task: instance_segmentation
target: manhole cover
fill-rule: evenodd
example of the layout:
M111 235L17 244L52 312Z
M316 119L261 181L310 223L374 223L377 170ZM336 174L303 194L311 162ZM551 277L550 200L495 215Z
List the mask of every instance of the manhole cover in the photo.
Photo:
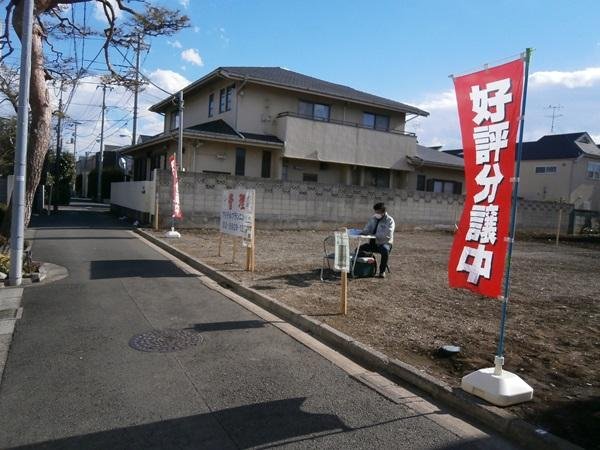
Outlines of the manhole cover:
M188 330L179 330L167 329L165 330L153 330L136 335L131 338L129 342L130 347L136 350L146 352L172 352L184 349L197 344L202 340L198 332Z

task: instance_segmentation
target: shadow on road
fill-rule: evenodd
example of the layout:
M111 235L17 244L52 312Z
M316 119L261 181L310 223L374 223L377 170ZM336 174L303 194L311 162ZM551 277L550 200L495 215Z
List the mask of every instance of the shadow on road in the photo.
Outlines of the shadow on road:
M140 260L105 260L91 261L90 270L90 279L95 280L101 279L124 278L138 277L145 278L174 277L196 277L196 275L186 273L180 269L174 264L167 260L155 260L144 259Z
M292 398L288 399L247 405L204 414L121 428L16 447L15 449L47 450L66 449L133 449L228 448L246 448L271 444L313 434L331 431L345 432L351 430L334 414L318 414L302 411L301 406L307 398Z
M246 320L244 321L231 321L225 322L203 323L196 324L191 327L194 331L201 332L225 331L262 328L265 326L265 322L258 320Z

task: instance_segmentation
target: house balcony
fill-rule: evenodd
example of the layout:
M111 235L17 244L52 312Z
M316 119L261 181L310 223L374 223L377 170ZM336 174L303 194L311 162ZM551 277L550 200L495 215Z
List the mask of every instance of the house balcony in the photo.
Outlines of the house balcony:
M278 138L284 141L284 157L380 168L399 170L412 171L412 167L408 164L407 157L416 155L416 134L393 130L379 130L366 127L360 124L333 120L324 121L290 112L279 113L276 119L276 133Z

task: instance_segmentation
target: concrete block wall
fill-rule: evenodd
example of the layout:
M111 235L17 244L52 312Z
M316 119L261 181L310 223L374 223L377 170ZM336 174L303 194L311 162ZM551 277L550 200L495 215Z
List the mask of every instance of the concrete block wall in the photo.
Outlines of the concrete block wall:
M389 213L394 217L399 228L411 228L415 226L451 226L459 221L464 203L464 196L451 194L351 186L343 186L312 183L285 182L264 179L188 172L180 174L180 198L184 219L177 224L182 228L217 227L223 190L237 188L256 189L256 221L275 228L288 229L309 228L314 229L363 224L372 213L372 205L381 200L387 204ZM518 226L520 230L552 232L556 230L559 205L554 203L521 201L519 205ZM159 200L159 222L164 228L170 223L171 205L171 174L167 171L157 171L157 185ZM568 231L568 215L572 206L563 204L563 233Z

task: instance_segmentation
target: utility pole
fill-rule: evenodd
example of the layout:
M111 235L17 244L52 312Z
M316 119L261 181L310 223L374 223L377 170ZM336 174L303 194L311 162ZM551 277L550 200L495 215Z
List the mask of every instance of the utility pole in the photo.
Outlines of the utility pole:
M17 128L14 167L14 185L12 197L12 212L10 246L9 286L20 286L22 282L22 271L25 221L25 185L27 162L27 151L29 116L29 100L31 68L33 14L34 0L24 0L22 26L20 74L17 116Z
M101 121L100 148L98 160L97 173L97 198L98 202L102 203L102 173L104 142L104 127L105 111L106 107L105 103L106 93L106 84L102 85L103 94L102 98Z
M558 111L564 107L560 105L550 105L545 109L551 109L552 111L552 115L550 116L545 116L552 119L551 124L551 128L550 133L552 134L554 131L555 119L564 116L561 114L557 114Z
M183 113L184 105L183 90L179 91L178 102L179 125L178 134L178 145L176 157L176 162L180 171L184 171L183 163L182 159L183 151Z
M139 82L140 58L141 41L141 37L140 33L137 33L136 59L135 74L134 97L133 117L132 140L132 145L136 145L137 124L138 104Z
M62 141L61 134L62 120L63 112L62 114L63 100L63 80L61 80L60 87L60 93L58 111L57 115L56 138L56 148L54 170L54 186L53 193L54 191L53 211L56 212L58 211L58 183L60 175L60 163L59 163L62 151Z

